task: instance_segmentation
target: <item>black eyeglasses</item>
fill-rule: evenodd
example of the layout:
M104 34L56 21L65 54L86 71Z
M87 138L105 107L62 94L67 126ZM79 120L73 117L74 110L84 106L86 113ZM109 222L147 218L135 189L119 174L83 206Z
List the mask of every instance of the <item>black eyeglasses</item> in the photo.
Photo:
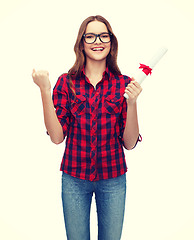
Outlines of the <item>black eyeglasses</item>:
M97 39L98 36L100 40L103 43L109 43L111 40L112 33L111 33L104 32L100 34L88 33L83 35L84 40L87 44L91 44L95 42Z

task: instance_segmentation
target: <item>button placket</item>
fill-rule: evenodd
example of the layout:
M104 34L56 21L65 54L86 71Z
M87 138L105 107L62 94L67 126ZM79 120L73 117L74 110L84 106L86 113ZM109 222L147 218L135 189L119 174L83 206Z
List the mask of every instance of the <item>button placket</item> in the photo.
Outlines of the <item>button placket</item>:
M91 108L92 106L92 118L91 135L91 150L90 154L91 162L91 172L90 179L92 180L96 178L96 173L97 175L96 168L96 164L97 150L96 152L97 146L97 118L98 108L99 92L100 94L99 90L96 90L93 96L92 103Z

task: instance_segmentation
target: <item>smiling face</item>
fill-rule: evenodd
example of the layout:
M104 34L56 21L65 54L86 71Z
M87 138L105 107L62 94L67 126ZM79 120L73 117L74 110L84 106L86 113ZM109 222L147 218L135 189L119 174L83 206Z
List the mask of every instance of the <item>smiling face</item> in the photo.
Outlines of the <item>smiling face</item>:
M96 40L94 43L90 44L87 44L84 40L84 50L86 57L86 63L88 60L93 61L106 61L106 57L107 57L110 51L111 47L111 42L107 43L104 43L100 41L99 37L98 36ZM93 21L88 24L86 29L85 34L91 33L98 34L104 33L108 33L108 30L105 24L99 21Z

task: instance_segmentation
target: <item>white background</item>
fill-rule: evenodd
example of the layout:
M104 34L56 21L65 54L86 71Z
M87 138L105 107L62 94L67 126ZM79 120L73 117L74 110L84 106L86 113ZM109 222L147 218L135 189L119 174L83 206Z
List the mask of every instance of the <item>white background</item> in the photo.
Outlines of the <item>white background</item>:
M39 88L33 82L31 76L32 68L49 70L51 83L53 87L59 75L68 71L73 64L75 59L73 48L80 24L88 16L99 14L108 19L119 42L119 50L118 63L123 74L132 76L136 69L156 52L160 46L167 46L169 50L155 68L151 77L148 77L142 85L143 91L138 100L139 123L143 141L132 151L125 151L128 165L127 179L128 183L125 217L122 240L194 240L194 164L193 143L194 131L193 124L194 120L193 107L194 102L193 93L194 81L193 76L194 36L193 32L194 18L192 0L141 0L133 1L121 0L117 2L110 0L86 1L67 1L57 0L49 2L45 0L7 0L0 3L0 87L1 119L0 130L1 140L0 163L0 240L41 240L66 239L63 218L61 200L61 174L59 170L64 148L64 143L58 146L54 145L45 133ZM97 226L95 205L93 200L91 218L91 239L97 239Z

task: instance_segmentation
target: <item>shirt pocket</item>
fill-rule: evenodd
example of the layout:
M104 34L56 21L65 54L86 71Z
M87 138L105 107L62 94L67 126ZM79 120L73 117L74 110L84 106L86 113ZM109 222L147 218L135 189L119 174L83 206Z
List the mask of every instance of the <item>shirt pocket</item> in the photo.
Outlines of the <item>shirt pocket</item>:
M116 95L110 94L108 95L106 95L104 101L105 112L109 114L116 114L120 113L122 109L122 104L121 106L122 99L120 95L121 94L114 94Z
M86 97L82 95L76 95L76 99L74 103L72 103L71 108L71 110L70 108L72 114L77 117L79 117L81 115L86 113Z

